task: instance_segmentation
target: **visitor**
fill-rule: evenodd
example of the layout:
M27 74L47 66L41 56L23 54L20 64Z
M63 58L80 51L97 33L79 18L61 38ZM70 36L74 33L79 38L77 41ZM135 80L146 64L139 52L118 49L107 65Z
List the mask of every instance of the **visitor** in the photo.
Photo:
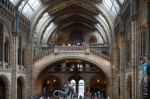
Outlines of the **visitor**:
M110 99L109 95L108 97L107 95L107 99Z
M82 99L82 96L80 94L79 99Z
M38 97L36 96L34 96L34 99L38 99Z

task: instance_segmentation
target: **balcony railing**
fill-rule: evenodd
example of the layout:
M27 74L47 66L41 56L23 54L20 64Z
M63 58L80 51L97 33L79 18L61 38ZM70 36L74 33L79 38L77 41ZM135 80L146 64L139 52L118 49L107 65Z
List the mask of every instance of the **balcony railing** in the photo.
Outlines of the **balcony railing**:
M92 49L90 49L90 53L94 55L98 56L110 61L110 57L104 54L103 54L100 52L96 50Z
M58 45L55 46L51 48L40 51L35 57L33 61L39 60L39 59L43 57L51 54L66 53L72 53L70 54L75 53L92 54L103 58L110 61L110 57L104 54L99 51L93 49L88 46L56 46Z

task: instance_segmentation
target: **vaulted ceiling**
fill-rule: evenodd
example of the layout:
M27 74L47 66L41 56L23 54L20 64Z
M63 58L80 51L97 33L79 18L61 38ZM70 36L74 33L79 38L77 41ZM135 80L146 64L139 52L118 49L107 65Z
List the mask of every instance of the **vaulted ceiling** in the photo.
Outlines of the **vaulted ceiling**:
M34 38L34 42L37 44L49 43L64 42L68 42L69 38L72 33L83 34L76 37L84 36L83 37L83 38L88 36L89 35L95 36L100 44L104 44L110 46L112 42L113 37L114 21L119 12L121 7L124 2L124 0L10 0L18 9L21 12L31 21L31 34Z

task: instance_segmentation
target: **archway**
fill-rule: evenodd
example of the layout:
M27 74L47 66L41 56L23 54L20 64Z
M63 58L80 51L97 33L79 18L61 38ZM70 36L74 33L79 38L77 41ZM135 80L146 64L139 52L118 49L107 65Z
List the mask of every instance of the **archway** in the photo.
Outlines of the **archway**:
M8 80L5 76L0 76L0 99L8 99L9 97L10 92L9 94L9 88L10 86Z
M24 96L23 98L24 94L24 79L21 77L20 76L17 80L17 99L24 99Z
M49 81L47 82L47 77L51 77L52 78L55 77L55 81L56 79L61 83L58 83L59 88L57 89L62 90L64 89L62 89L65 84L65 82L73 80L78 81L78 83L76 83L76 91L78 95L79 89L79 81L81 80L85 81L84 84L85 89L83 90L85 91L83 94L87 93L86 92L87 91L90 91L88 90L84 90L89 88L90 88L90 81L93 81L90 79L96 75L94 74L101 75L106 79L104 80L99 82L103 82L103 88L105 91L103 91L103 95L105 93L106 95L108 89L109 85L108 86L109 79L106 78L108 78L105 74L103 70L96 65L92 63L81 59L70 58L66 58L61 60L53 62L45 67L39 74L37 79L36 80L34 84L35 84L34 89L34 95L38 96L45 95L46 95L47 89L46 85L44 89L43 84L48 85L45 83L50 83ZM51 94L50 95L55 91L55 88L51 90ZM54 79L49 80L54 82ZM81 86L80 87L83 85L83 83L80 83ZM60 80L58 79L56 78L60 78ZM53 77L52 76L50 75L53 75ZM97 77L99 77L98 75ZM102 80L101 78L100 80ZM44 94L43 92L45 92Z
M130 75L129 74L126 85L127 87L127 91L126 89L127 93L127 99L132 99L132 76Z
M4 27L2 23L0 23L0 46L1 44L0 49L0 62L4 61L3 60L3 55L2 57L3 53L3 45L4 33L3 34L4 30Z

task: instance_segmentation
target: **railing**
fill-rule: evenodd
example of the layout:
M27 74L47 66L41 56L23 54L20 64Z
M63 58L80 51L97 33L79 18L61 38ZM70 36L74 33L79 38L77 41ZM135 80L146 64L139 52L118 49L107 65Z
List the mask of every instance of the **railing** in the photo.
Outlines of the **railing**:
M58 52L85 52L86 47L84 46L58 46Z
M54 54L63 53L81 53L92 54L103 58L110 61L110 57L106 55L105 55L98 51L90 48L89 46L55 46L52 48L43 50L36 55L33 61L35 61L43 57L54 53Z
M99 56L105 59L110 61L110 57L106 55L105 55L98 51L93 49L90 49L90 53L94 55Z
M34 61L38 60L43 57L51 54L55 51L54 50L53 48L49 48L51 49L47 49L43 51L40 51L39 54L37 54L33 60Z

